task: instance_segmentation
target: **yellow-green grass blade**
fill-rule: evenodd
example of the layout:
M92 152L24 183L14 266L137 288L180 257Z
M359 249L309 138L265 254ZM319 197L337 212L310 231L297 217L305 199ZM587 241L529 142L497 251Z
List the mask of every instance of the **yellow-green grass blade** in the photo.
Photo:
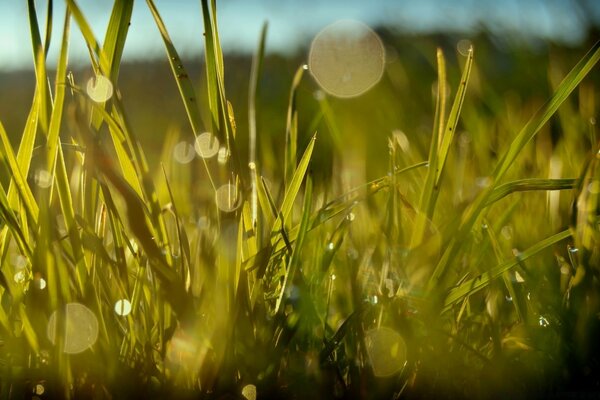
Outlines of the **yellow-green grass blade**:
M276 221L273 228L273 231L278 231L283 228L283 220L288 221L292 210L293 205L305 176L310 162L316 139L316 133L311 139L297 167L294 172L294 174L287 187L284 196L278 219Z
M419 203L419 213L415 222L411 237L411 248L418 246L421 242L425 233L427 221L431 219L435 205L436 192L434 194L437 177L438 163L444 161L438 159L441 154L441 145L443 137L442 133L444 129L446 84L446 80L445 59L442 50L438 48L437 52L438 74L438 82L433 131L429 153L429 166Z
M502 272L502 278L512 300L513 305L517 314L519 321L524 321L524 312L525 308L521 301L520 297L516 291L508 271ZM496 235L490 224L485 221L486 226L488 226L488 229L486 229L491 245L498 263L501 264L505 261L504 256Z
M525 179L506 183L498 186L492 191L486 204L488 206L515 192L532 191L570 190L575 188L577 183L577 179L533 179Z
M48 0L47 7L47 14L44 41L44 52L46 58L47 56L50 45L52 33L53 9L53 0Z
M445 125L444 132L441 139L439 153L439 161L436 167L436 186L438 186L440 182L447 157L454 137L460 114L464 101L473 63L473 49L470 47L468 54L467 59L455 98L449 114L447 124Z
M76 2L73 0L65 0L69 9L79 28L89 49L91 50L90 56L92 56L92 63L96 68L101 68L107 65L107 62L102 60L98 61L103 55L100 46L95 38L92 30ZM109 71L104 70L100 71L95 69L95 73L101 73L108 77ZM98 57L98 59L93 58L94 57Z
M296 101L298 87L301 81L304 71L305 71L304 66L300 66L296 71L293 79L289 97L286 122L286 142L284 162L284 181L287 186L296 168L297 154L298 119L297 100Z
M54 166L57 155L57 149L59 141L59 136L63 112L67 79L67 69L69 45L70 27L70 14L67 8L65 16L61 46L57 67L56 76L55 99L50 118L50 123L48 132L48 136L46 144L47 150L47 159L46 170L52 174L54 170Z
M221 124L219 106L220 108L220 96L218 92L219 85L218 80L217 65L218 63L216 55L218 51L215 47L219 45L215 43L214 32L210 7L207 0L201 0L204 26L205 60L206 65L207 83L209 109L212 115L213 131L219 134L219 139L223 141L227 139L221 135Z
M309 225L312 200L312 181L310 175L308 175L306 181L304 194L303 211L298 233L296 240L287 269L285 273L284 280L278 297L276 303L274 313L278 313L287 289L293 280L297 269L298 269L301 262L300 257L303 247L305 237L310 227Z
M3 231L2 241L0 244L2 246L3 254L7 254L5 249L8 247L8 238L7 233L9 232L13 234L16 239L19 250L29 259L31 259L33 253L26 236L23 232L18 219L11 208L4 190L0 184L0 216L5 225Z
M47 133L52 104L46 70L44 45L42 44L35 6L34 0L28 0L28 11L34 60L36 76L36 92L40 93L37 99L40 103L39 110L40 114L39 121L41 127L44 133Z
M12 178L10 184L16 191L14 196L16 201L20 196L23 206L27 213L34 223L37 223L37 218L39 211L37 203L23 173L23 169L19 166L18 158L15 156L6 132L1 122L0 123L0 155L7 165ZM12 208L16 208L16 204L15 201L10 202L10 194L7 198L8 205Z
M250 200L251 216L252 225L255 230L258 218L258 211L257 176L256 163L257 151L256 147L257 133L256 104L259 92L259 82L262 70L262 66L264 58L264 52L268 25L266 21L262 27L260 35L258 48L253 57L252 62L248 95L248 118L249 140L249 160L251 188Z
M162 19L155 5L153 0L147 0L148 6L153 16L162 38L166 49L170 66L182 100L186 111L187 116L194 134L197 135L201 132L202 125L197 103L197 97L194 88L178 53L174 46Z
M467 297L486 287L491 281L500 277L506 272L518 265L521 262L535 255L545 249L571 236L570 230L565 230L541 241L537 243L521 253L513 259L505 262L474 278L466 281L457 287L450 290L444 301L443 312L448 311L451 307Z
M462 216L460 226L456 235L454 235L443 254L430 279L429 284L430 290L437 286L439 282L445 274L449 265L457 254L465 238L487 205L490 197L500 180L525 146L539 131L571 93L593 68L600 58L600 42L597 42L593 47L568 74L550 99L528 122L513 141L497 165L494 172L491 185L482 191Z

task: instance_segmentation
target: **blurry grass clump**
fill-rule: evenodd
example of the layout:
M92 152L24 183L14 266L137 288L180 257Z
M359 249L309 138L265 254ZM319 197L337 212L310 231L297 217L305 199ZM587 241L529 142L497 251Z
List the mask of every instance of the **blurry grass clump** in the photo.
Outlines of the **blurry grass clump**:
M135 129L125 106L136 102L120 89L119 72L134 1L116 1L103 42L98 42L74 0L56 24L50 1L42 34L33 0L28 0L36 82L32 106L16 149L0 124L3 178L0 189L0 297L0 389L3 397L222 397L376 398L440 396L486 398L492 395L541 395L555 391L598 390L599 363L598 334L599 191L598 141L594 125L598 110L597 44L578 63L567 60L548 64L548 99L526 101L511 92L501 93L486 83L486 73L468 45L448 59L443 50L426 49L417 60L389 59L382 82L360 98L339 101L316 89L302 65L289 72L288 94L282 105L265 103L264 26L242 100L227 83L214 1L202 0L205 48L204 75L199 86L193 83L152 0L146 0L160 32L188 126L151 134L163 147L160 156L146 154L140 142L149 139ZM91 80L79 82L68 69L68 43L72 35L82 34L90 50ZM53 27L62 26L60 58L53 78L45 66ZM412 62L427 64L438 75L422 81L411 77ZM379 143L382 120L395 125ZM278 109L282 127L264 123ZM411 107L419 108L427 120L411 120ZM404 99L402 113L390 106L397 95ZM561 71L559 64L571 64L569 73Z

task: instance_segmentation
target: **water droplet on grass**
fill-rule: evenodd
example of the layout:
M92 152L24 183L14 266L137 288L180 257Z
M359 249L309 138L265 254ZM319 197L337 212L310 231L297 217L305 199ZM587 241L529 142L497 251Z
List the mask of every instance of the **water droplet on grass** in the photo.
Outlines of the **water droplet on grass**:
M96 342L98 335L98 321L94 313L84 305L77 303L67 303L65 307L64 347L63 352L70 354L75 354L80 353L86 350ZM47 328L47 336L52 343L56 345L57 332L63 331L57 326L58 320L58 315L56 310L50 317Z
M466 39L462 39L458 41L457 46L457 50L460 54L464 56L468 56L469 52L472 47L472 43L470 40Z
M91 78L88 80L86 90L88 95L94 102L101 103L105 102L111 98L113 94L113 86L109 79L101 75L97 75L96 77Z
M540 326L545 327L549 326L549 321L544 316L540 315L538 321Z
M335 247L335 244L333 242L329 242L331 243L328 243L327 248L328 250L333 251Z
M345 98L358 96L370 89L378 82L383 74L385 62L385 52L383 44L377 34L367 26L359 21L349 20L340 20L326 27L316 36L311 45L309 56L309 64L311 73L321 88L332 95Z
M219 152L219 148L220 144L218 138L209 132L205 132L197 136L194 145L194 147L198 155L203 158L211 158Z
M114 309L116 314L120 316L126 316L130 314L132 307L130 302L126 299L119 299L115 304L115 305Z

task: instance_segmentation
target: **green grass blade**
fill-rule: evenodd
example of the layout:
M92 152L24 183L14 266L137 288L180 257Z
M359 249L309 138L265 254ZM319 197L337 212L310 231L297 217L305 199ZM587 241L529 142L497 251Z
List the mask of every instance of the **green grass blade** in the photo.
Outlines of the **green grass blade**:
M466 237L488 203L490 197L499 181L504 175L526 144L538 133L541 128L556 111L569 95L593 68L600 58L600 42L597 42L593 47L570 72L560 85L546 105L532 117L513 141L495 168L491 185L479 194L463 215L461 220L461 224L457 233L451 240L443 254L431 277L428 285L430 290L437 286L439 282L445 274L449 265L453 261Z
M248 118L249 140L249 161L251 180L251 188L250 203L252 224L256 226L258 217L257 171L256 170L256 142L257 136L256 107L256 103L259 91L259 82L262 70L262 65L264 57L264 52L268 25L266 21L262 27L257 51L253 57L250 78L250 82L248 94Z
M305 70L304 66L300 66L296 71L293 79L289 97L286 122L286 143L284 161L284 180L286 187L293 175L296 168L297 154L298 119L297 102L297 90Z
M313 150L316 139L316 135L314 135L310 141L302 157L286 190L280 211L280 216L274 224L274 231L279 231L283 226L283 222L282 218L286 221L288 221L291 214L292 208L302 182L306 174Z
M455 99L449 114L447 123L440 143L439 156L436 173L436 186L439 184L447 157L449 152L450 146L453 140L464 100L472 68L473 60L473 49L470 48Z
M505 262L478 276L463 283L459 286L451 290L445 298L443 312L448 311L454 304L486 287L491 281L502 276L506 272L518 265L521 262L535 255L541 251L571 236L570 230L565 230L541 241L519 254L515 259Z
M184 105L189 122L195 135L198 135L201 131L201 120L197 104L197 97L195 91L184 66L172 42L165 25L157 10L153 0L146 0L148 6L153 16L162 38L166 49L170 66L182 100Z
M294 248L293 249L288 267L285 273L284 280L276 303L274 312L278 313L287 289L292 281L297 270L301 262L300 255L303 248L304 240L310 226L310 217L312 198L312 181L310 175L307 175L304 197L303 211L299 229Z
M492 192L486 204L488 206L515 192L534 191L570 190L575 188L577 184L577 179L525 179L506 183L496 187Z

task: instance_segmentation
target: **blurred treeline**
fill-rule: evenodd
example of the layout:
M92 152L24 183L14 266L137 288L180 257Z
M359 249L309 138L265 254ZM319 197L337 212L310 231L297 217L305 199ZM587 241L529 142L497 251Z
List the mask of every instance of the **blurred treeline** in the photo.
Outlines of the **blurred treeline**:
M553 88L600 36L597 30L590 32L586 41L575 47L533 39L520 39L515 36L498 37L484 32L467 38L463 35L401 35L381 27L378 31L386 47L386 70L380 83L361 97L342 100L324 96L310 75L306 74L299 90L299 148L302 149L314 131L320 133L313 164L317 181L327 182L333 170L341 167L351 175L349 184L358 184L385 174L388 168L387 152L388 138L395 132L402 131L412 147L411 154L421 154L420 160L406 160L406 165L426 158L433 122L436 73L436 47L442 48L446 57L450 90L448 102L454 97L466 51L471 43L475 53L474 69L459 128L468 134L462 139L469 141L472 133L478 138L487 137L489 141L477 145L489 150L489 165L480 165L483 171L489 171L493 165L495 155L549 97ZM174 132L183 140L193 141L193 137L166 58L144 62L123 62L118 83L118 90L124 102L131 127L142 143L153 168L157 168L165 137ZM291 82L297 68L306 62L308 49L291 56L268 54L264 60L257 105L258 131L258 159L266 176L277 166L285 141L286 113ZM25 123L33 97L35 78L32 68L22 71L0 72L0 119L16 147ZM248 90L252 56L247 54L226 54L225 73L227 95L235 114L240 155L244 160L247 155L248 122L247 118ZM578 102L580 95L598 99L598 72L597 68L569 101L574 108L587 108L576 111L586 125L598 109L593 101ZM201 96L205 96L205 73L201 56L184 62ZM72 69L77 85L84 87L91 74L91 68L75 65ZM557 119L546 127L550 145L560 139L563 128ZM208 131L210 126L206 98L200 97L199 106ZM64 142L71 135L65 125L62 135ZM581 147L589 147L589 138L582 137ZM576 159L571 167L578 167L581 161ZM535 167L530 166L532 176L536 175ZM53 82L53 71L48 74Z

